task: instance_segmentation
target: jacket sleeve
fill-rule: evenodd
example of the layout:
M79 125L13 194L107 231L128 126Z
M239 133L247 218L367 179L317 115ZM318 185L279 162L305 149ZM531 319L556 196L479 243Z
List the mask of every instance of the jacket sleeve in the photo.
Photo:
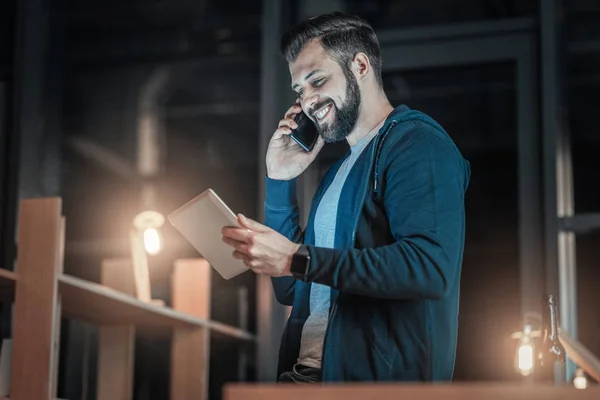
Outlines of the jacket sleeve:
M274 180L266 177L265 221L265 225L279 232L293 242L300 243L303 241L303 233L299 224L299 209L297 204L296 183L296 179L288 181ZM284 277L272 278L272 282L276 298L283 305L292 306L294 299L294 290L296 279L292 277L286 276Z
M464 195L470 175L469 166L451 141L433 128L417 127L390 145L390 151L384 161L384 207L395 242L381 247L358 249L328 249L308 246L311 258L306 280L327 285L340 291L382 298L441 298L450 290L459 274L463 251L465 228Z

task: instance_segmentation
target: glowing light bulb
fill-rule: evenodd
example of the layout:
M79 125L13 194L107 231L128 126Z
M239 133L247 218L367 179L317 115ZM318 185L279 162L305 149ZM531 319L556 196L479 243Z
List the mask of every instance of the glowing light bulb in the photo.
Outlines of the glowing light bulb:
M533 344L531 340L531 325L525 325L523 332L519 340L519 346L517 352L515 365L516 369L521 375L526 376L530 375L533 371L534 367L534 349Z
M584 373L581 369L577 369L573 380L573 384L576 389L586 389L587 387L587 379Z
M141 232L143 244L146 252L150 255L156 255L162 250L163 244L163 239L159 229L164 223L164 216L156 211L148 210L137 215L134 219L134 226L138 232Z
M518 367L520 372L524 375L528 375L532 372L533 368L533 346L530 344L521 344L518 350Z
M145 249L149 255L156 255L161 251L162 247L162 241L159 233L157 229L153 228L146 228L143 233L143 240Z

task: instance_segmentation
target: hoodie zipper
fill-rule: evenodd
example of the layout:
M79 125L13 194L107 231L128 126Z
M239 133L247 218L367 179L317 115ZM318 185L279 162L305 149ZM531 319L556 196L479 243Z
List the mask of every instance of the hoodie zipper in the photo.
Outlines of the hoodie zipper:
M373 191L377 194L379 190L378 183L378 171L379 159L381 152L380 151L386 137L392 128L397 124L397 120L392 120L390 124L382 136L380 140L376 143L377 149L374 168L373 175Z
M324 338L324 349L322 353L321 366L322 371L325 364L325 348L327 345L327 338L330 328L332 320L337 310L337 298L331 307L328 318L328 322ZM354 223L351 242L351 247L354 248L358 223L360 215L367 193L369 187L368 182L365 186L360 203L362 207L357 211ZM395 126L397 122L393 120L382 135L377 137L378 140L374 143L373 149L379 149L379 147L383 145L383 141L393 126ZM373 158L377 155L375 161L374 182L373 186L374 190L377 190L377 166L378 164L380 151L377 152L371 156L371 166L373 163Z

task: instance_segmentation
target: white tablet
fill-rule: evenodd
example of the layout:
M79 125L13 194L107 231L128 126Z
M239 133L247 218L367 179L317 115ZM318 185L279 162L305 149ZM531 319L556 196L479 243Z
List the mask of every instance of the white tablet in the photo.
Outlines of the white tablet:
M249 270L244 264L242 260L235 259L232 254L234 249L222 241L222 228L226 226L239 226L236 215L231 210L212 189L208 189L167 216L171 224L189 241L223 278L227 280Z

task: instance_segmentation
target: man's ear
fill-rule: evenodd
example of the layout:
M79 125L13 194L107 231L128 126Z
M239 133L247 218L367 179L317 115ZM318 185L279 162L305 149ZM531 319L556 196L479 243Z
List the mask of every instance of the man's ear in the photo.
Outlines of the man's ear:
M352 64L352 68L354 73L359 81L365 79L371 72L371 67L369 59L365 53L359 52L354 57Z

